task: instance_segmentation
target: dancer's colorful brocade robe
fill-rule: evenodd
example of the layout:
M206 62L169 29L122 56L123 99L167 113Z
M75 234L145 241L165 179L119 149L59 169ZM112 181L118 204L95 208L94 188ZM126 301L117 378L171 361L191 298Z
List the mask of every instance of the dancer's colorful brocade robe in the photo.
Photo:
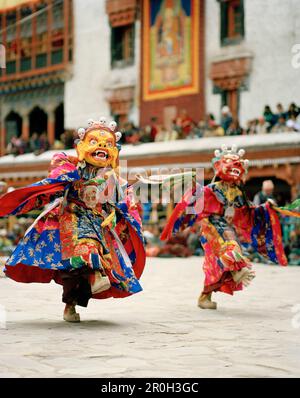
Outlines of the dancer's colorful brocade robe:
M7 262L5 270L7 276L19 282L41 282L48 283L53 279L58 283L62 283L58 270L69 271L76 268L87 266L94 270L103 268L110 280L111 285L110 289L92 296L93 298L124 297L142 290L139 280L145 264L145 255L140 217L130 187L125 180L120 182L113 170L101 169L85 164L83 168L78 167L78 159L62 153L54 155L51 165L51 169L48 178L24 188L18 189L0 198L0 216L24 214L33 209L39 209L50 203L29 229ZM109 198L117 198L116 202L109 200L91 206L94 199L93 190L94 186ZM115 221L108 226L102 227L102 221L115 209ZM111 176L107 179L107 172Z
M279 218L275 210L267 203L257 207L250 205L238 185L231 185L222 180L199 189L196 196L192 190L186 193L181 203L177 205L169 221L164 230L161 238L165 240L173 234L196 223L200 224L200 239L205 253L204 266L205 280L203 293L207 293L219 291L230 294L243 288L242 284L234 283L231 272L240 270L245 267L252 267L247 255L247 249L249 245L256 251L273 262L283 265L287 265L287 260L283 251ZM229 221L225 214L228 207L234 208L233 216ZM186 208L196 208L195 214L186 214Z

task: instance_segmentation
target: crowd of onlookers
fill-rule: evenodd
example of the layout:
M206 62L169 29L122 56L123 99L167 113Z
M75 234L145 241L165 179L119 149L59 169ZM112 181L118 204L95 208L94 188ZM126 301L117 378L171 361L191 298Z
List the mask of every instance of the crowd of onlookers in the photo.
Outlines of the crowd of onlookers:
M166 204L149 202L139 205L140 212L143 222L144 235L146 242L146 250L147 256L154 257L188 257L194 255L200 256L204 255L203 249L200 242L200 236L199 225L196 224L191 228L177 234L166 242L162 242L159 237L166 223L170 210ZM27 229L33 222L38 213L35 215L29 215L17 217L9 221L8 218L0 220L0 256L5 256L10 255ZM286 254L290 265L300 265L300 219L285 216L281 217L282 233L282 237ZM265 180L262 185L262 189L254 195L253 202L256 206L264 203L268 200L272 200L277 204L279 199L278 195L274 194L275 187L272 180ZM249 246L248 253L252 261L262 262L266 261L263 257L256 253ZM0 182L0 196L11 189L7 189L7 184L4 182Z
M220 119L218 123L213 114L208 114L205 119L195 123L186 110L182 110L168 129L158 123L156 117L152 117L148 125L142 129L138 128L132 123L127 123L120 129L123 133L121 143L136 145L141 143L170 141L181 139L195 139L205 137L262 134L292 132L300 132L300 108L293 102L286 110L279 102L273 112L270 106L265 106L263 113L260 117L249 121L245 127L240 126L239 121L234 118L229 107L223 106ZM199 232L196 226L187 232L180 233L165 243L160 241L159 237L166 220L166 207L161 204L148 204L143 205L143 220L145 236L147 244L146 248L148 256L179 256L186 257L192 255L204 255L199 239ZM63 133L50 145L46 133L33 133L28 140L14 136L6 147L7 154L19 155L27 153L38 155L50 149L60 150L74 148L74 141L76 137L76 132L69 130ZM16 220L12 228L7 228L6 221L2 220L0 226L0 255L9 255L34 219L30 217L21 217ZM288 217L282 217L282 230L286 253L291 264L300 265L300 223ZM261 191L254 196L254 204L259 205L269 198L274 199L273 194L274 186L271 181L265 181ZM263 261L259 255L256 260Z
M132 123L128 123L123 127L124 132L122 142L128 144L136 144L150 142L155 142L170 141L180 139L195 139L205 137L262 134L281 132L291 132L295 131L300 132L300 108L294 102L285 110L281 103L278 103L274 112L271 110L270 106L266 105L261 116L249 121L245 127L240 126L238 119L234 118L229 107L225 105L222 109L220 121L218 122L213 114L207 114L205 120L195 121L189 116L187 110L181 110L179 116L172 121L171 126L167 128L159 124L156 117L152 117L149 123L145 128L141 129L137 127Z
M24 235L27 229L34 221L34 217L22 217L15 219L12 226L8 228L6 219L2 219L0 222L0 256L7 256L11 254L20 240Z
M15 156L20 155L27 153L34 153L35 155L39 155L51 149L57 150L64 149L72 149L74 146L75 133L69 129L60 135L59 139L55 139L53 145L50 145L46 131L39 134L35 132L27 139L21 137L13 136L8 144L6 148L6 154L10 154Z
M263 114L260 118L249 121L247 125L246 132L248 134L264 134L269 133L292 132L300 132L300 108L295 103L291 103L288 109L286 111L280 102L276 107L276 112L273 112L269 105L265 106Z
M146 252L149 257L188 257L194 255L200 256L204 255L203 249L200 242L200 236L199 225L195 224L192 228L186 230L178 233L166 242L162 242L159 237L165 225L167 216L166 206L159 204L154 204L148 203L143 205L143 221L144 233L146 241ZM300 265L300 220L293 217L285 216L281 216L282 238L285 252L290 265ZM272 180L265 180L260 191L256 193L253 199L253 204L257 206L262 204L271 199L277 206L280 199L280 195L274 194L275 187ZM248 255L253 262L270 262L254 251L249 244L248 251Z
M266 105L261 116L249 121L246 126L242 127L237 119L233 116L229 107L225 105L222 109L219 122L212 113L206 115L205 120L195 121L189 116L187 111L183 109L176 118L172 120L171 125L167 128L157 122L157 118L153 116L144 128L136 127L131 121L119 127L123 134L120 143L136 145L141 143L171 141L182 139L196 139L204 137L246 135L291 132L300 132L300 107L293 103L286 110L279 102L274 113L270 106ZM33 153L38 155L50 149L70 149L74 147L74 143L76 132L67 129L51 146L49 143L46 132L39 134L33 133L28 140L16 136L12 137L6 149L6 153L16 155L27 153Z
M197 225L185 231L179 233L165 242L161 241L159 238L166 221L166 214L162 212L161 218L156 221L149 221L144 224L144 235L146 242L146 252L148 257L188 257L194 255L199 256L203 256L204 252L200 242L200 238L199 229ZM12 228L8 229L4 219L0 226L0 256L8 256L11 254L29 226L33 223L34 217L21 217L16 219ZM285 250L290 265L300 265L300 221L285 216L282 220L282 231ZM264 258L256 253L248 252L252 261L265 262Z
M177 233L175 236L171 237L168 241L164 242L159 239L160 234L163 228L163 223L153 224L152 223L144 225L144 234L146 241L146 254L150 257L176 257L203 256L204 252L200 240L199 232L197 226L193 227L188 230ZM288 217L284 217L282 220L282 228L284 248L290 266L291 265L296 265L300 266L300 222L296 220L296 221ZM255 252L249 246L248 251L248 256L253 262L270 263L270 261Z

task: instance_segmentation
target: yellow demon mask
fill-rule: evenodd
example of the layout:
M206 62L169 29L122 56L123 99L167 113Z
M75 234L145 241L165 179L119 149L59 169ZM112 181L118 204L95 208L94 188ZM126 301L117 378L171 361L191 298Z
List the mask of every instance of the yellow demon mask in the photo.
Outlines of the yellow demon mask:
M121 132L114 132L116 125L115 121L107 124L105 118L101 118L99 122L89 120L87 129L81 128L78 131L79 141L78 139L76 149L77 151L79 162L85 161L87 163L99 168L112 167L114 170L118 164L119 150L117 146L117 142L121 137Z

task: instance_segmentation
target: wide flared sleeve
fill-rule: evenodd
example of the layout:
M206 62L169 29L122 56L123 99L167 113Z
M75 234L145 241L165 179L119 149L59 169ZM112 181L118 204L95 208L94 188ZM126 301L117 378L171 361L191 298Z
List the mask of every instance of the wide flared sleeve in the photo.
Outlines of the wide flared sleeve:
M264 204L253 209L253 222L251 230L251 244L255 251L256 251L273 262L284 266L288 264L284 251L281 229L280 219L275 208L272 208L269 202Z
M195 188L189 190L184 194L182 199L176 206L163 231L161 235L161 240L167 240L176 233L194 225L195 222L208 215L214 213L218 213L222 212L222 204L217 199L211 188L207 186L203 187L201 184L197 183Z
M42 180L23 188L17 189L4 195L0 199L0 217L11 215L15 215L24 214L32 210L41 208L47 204L61 192L62 196L64 191L72 182L79 180L79 175L76 166L76 158L69 157L64 153L54 154L51 162L49 176Z

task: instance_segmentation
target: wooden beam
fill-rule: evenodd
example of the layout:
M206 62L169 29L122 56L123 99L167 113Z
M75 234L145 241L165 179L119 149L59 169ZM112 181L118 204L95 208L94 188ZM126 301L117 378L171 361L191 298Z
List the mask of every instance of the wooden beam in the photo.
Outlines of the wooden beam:
M52 38L52 34L53 14L53 4L52 0L47 0L47 66L50 66L51 64L51 59L52 41L51 43Z
M65 66L68 62L69 56L69 20L70 10L69 5L70 7L69 0L64 0L63 5L64 25L64 38L63 57L63 62Z
M2 38L2 43L4 46L6 51L7 49L7 38L6 21L6 12L3 12L1 16L1 20ZM5 76L6 74L6 68L2 69L2 76Z
M16 73L19 73L20 71L21 53L21 39L20 35L21 23L20 24L21 17L20 12L20 8L19 6L16 10L16 47L17 51L16 56Z
M31 62L32 70L34 70L36 66L36 38L37 22L35 13L36 11L36 6L34 2L32 5L32 15L33 13L32 22L32 55L31 59L32 63Z

